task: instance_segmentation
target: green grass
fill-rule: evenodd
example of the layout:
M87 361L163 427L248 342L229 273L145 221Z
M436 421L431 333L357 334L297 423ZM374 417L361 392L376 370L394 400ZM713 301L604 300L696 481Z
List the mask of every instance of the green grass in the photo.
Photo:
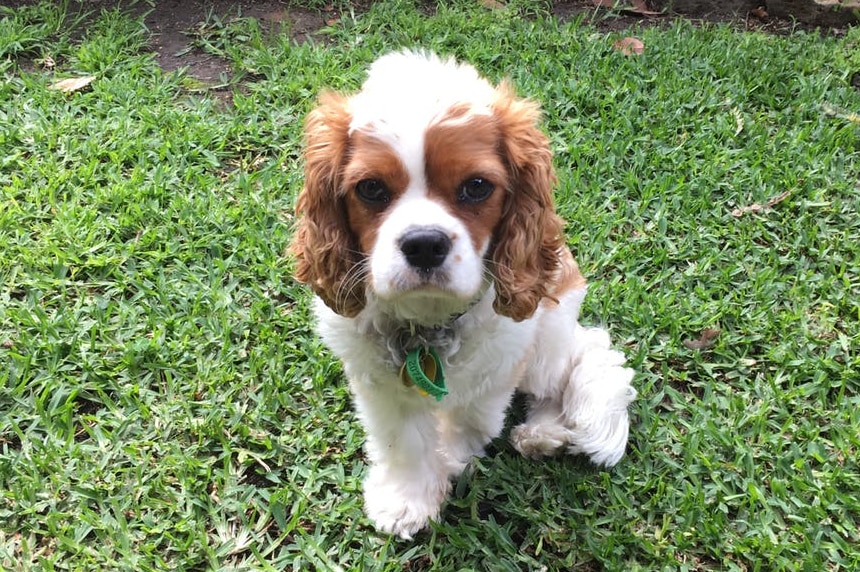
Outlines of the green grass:
M100 13L85 25L52 2L2 12L0 36L0 568L15 570L309 569L322 570L853 570L860 567L860 305L860 200L857 187L859 94L850 86L860 32L839 39L801 32L782 37L684 23L633 31L647 45L644 55L626 58L610 48L622 34L601 32L586 22L557 23L536 3L488 12L474 2L442 3L431 17L406 2L377 2L367 14L341 19L314 44L297 45L248 19L207 21L189 41L231 60L237 79L229 104L218 94L187 90L187 76L159 71L141 23L113 10ZM544 105L560 178L557 200L571 246L592 284L582 320L606 325L638 371L629 455L612 471L597 471L578 459L527 462L502 440L461 479L440 523L411 543L376 534L361 512L362 429L353 415L340 367L312 335L307 291L293 282L284 252L292 230L292 206L301 182L301 120L321 87L357 88L367 64L386 49L417 45L466 58L495 80L507 76ZM58 78L93 74L89 89L65 95L47 88ZM712 347L695 351L684 344L709 327L722 331ZM785 193L789 196L772 207L735 216L731 213Z

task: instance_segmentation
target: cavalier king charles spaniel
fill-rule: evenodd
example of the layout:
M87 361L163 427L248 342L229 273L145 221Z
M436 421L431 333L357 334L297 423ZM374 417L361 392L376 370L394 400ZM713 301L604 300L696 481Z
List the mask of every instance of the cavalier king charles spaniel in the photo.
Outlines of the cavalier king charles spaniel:
M596 465L613 466L623 457L628 436L628 404L637 396L623 354L611 349L606 330L579 326L578 315L587 285L565 243L562 219L555 213L552 192L555 179L548 140L537 125L541 115L537 103L516 96L508 82L493 86L471 66L419 51L387 54L374 62L358 94L324 93L305 121L305 184L297 200L298 227L291 249L296 262L296 278L314 289L317 332L342 363L365 432L369 470L364 484L365 512L380 530L408 538L438 518L454 477L502 431L507 408L516 389L528 396L529 409L524 422L511 430L510 439L520 454L536 458L562 452L587 455Z

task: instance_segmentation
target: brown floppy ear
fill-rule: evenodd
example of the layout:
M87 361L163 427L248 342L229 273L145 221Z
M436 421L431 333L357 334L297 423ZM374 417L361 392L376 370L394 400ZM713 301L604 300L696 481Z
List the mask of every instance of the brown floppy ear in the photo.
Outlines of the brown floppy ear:
M296 211L301 218L290 249L296 261L296 279L307 284L333 311L351 318L363 309L365 302L364 285L356 268L361 262L357 240L348 225L346 208L341 189L342 169L347 158L351 115L347 97L325 92L320 98L318 107L310 112L305 122L305 184L297 200Z
M536 102L516 97L509 85L504 82L498 87L499 98L492 108L501 130L501 151L510 173L508 193L501 220L496 230L493 250L491 256L496 288L495 311L518 321L529 318L534 312L543 298L552 296L559 275L560 253L564 247L563 222L555 213L552 192L556 180L552 164L552 154L547 137L539 130L540 110Z

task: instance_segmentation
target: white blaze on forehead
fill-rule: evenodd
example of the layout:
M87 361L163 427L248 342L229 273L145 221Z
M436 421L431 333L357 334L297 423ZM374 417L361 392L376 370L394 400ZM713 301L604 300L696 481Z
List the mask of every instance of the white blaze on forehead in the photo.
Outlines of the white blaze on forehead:
M453 121L465 121L469 115L490 113L490 107L496 96L495 88L470 65L458 63L452 59L443 60L433 54L406 51L386 55L373 62L361 91L351 99L352 117L350 132L361 130L380 138L394 147L407 152L409 156L423 155L423 134L427 127L438 122L452 106L467 104L470 109L469 114Z

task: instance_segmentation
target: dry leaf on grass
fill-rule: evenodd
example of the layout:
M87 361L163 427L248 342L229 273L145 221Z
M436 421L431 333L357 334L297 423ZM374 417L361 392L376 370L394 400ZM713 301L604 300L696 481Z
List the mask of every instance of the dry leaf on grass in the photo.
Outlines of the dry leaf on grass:
M648 17L663 16L662 12L651 10L648 4L645 0L631 0L631 6L622 8L621 12L627 14L638 16L644 16Z
M767 208L770 208L783 201L790 196L790 191L787 190L771 198L763 205L758 203L734 209L731 214L736 218L741 216L750 212L759 212Z
M596 7L611 9L621 14L633 16L639 16L652 17L665 15L663 13L649 9L648 3L644 0L633 0L628 4L622 4L615 0L591 0L591 4Z
M503 9L505 5L502 1L496 0L479 0L481 5L486 8L493 10Z
M768 13L764 7L760 6L751 10L749 13L750 16L763 20L767 19Z
M644 53L645 46L643 42L637 38L633 37L626 37L616 41L613 45L613 49L621 53L626 56L639 55Z
M692 340L692 339L683 340L683 345L689 349L694 350L700 350L709 348L715 344L718 337L721 333L719 329L713 328L707 328L701 331L699 339Z
M67 93L78 91L88 86L91 82L95 80L95 76L82 76L84 77L73 78L69 78L55 82L55 83L49 86L49 89L60 91Z
M822 109L826 115L840 118L856 124L860 124L860 114L839 108L828 103L822 103Z
M743 131L744 127L744 120L740 110L735 106L731 111L731 112L735 119L736 127L734 135L737 136Z
M55 68L56 64L55 60L49 55L44 56L46 57L40 59L36 59L34 62L46 70L52 70Z

